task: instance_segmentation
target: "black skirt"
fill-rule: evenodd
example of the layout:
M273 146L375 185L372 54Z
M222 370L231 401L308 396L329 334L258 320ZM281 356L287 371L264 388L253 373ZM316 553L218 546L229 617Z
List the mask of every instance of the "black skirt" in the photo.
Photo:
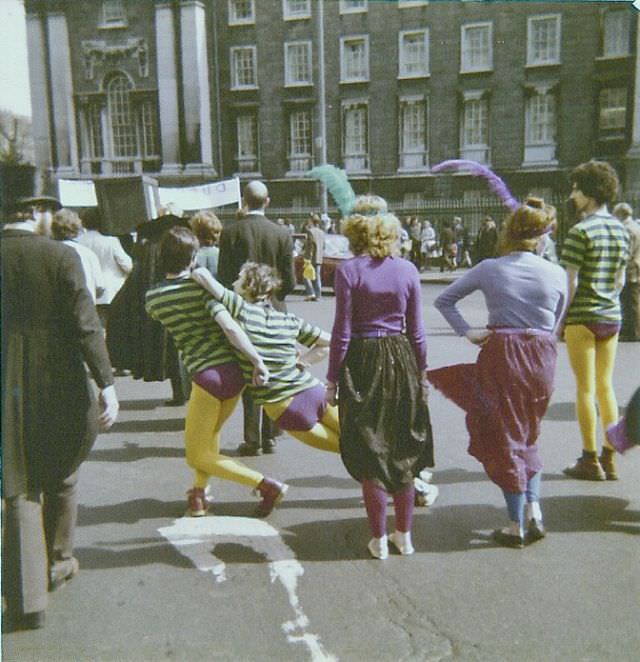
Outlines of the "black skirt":
M404 489L423 468L433 466L433 439L428 406L422 399L418 371L413 351L405 335L375 338L352 339L340 374L339 389L340 449L345 467L352 477L359 481L366 479L373 480L392 493Z

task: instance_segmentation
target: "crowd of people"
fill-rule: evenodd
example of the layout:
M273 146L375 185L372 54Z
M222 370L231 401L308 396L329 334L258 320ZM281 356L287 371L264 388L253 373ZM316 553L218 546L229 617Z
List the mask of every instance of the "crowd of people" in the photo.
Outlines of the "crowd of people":
M210 210L186 219L173 210L137 229L138 248L133 262L114 238L102 236L94 211L82 218L50 197L25 199L2 231L3 334L3 591L7 628L30 629L43 626L47 595L77 574L80 566L73 554L78 472L98 433L115 423L119 407L114 385L114 368L147 380L172 379L174 405L188 403L185 424L185 460L195 473L187 494L187 516L202 517L209 511L207 488L212 477L245 484L260 497L255 516L266 518L287 494L288 485L219 452L222 427L242 397L245 437L238 451L243 456L274 452L281 431L314 448L340 454L347 472L360 483L371 535L367 548L374 559L386 559L390 545L403 556L413 554L412 522L419 476L434 464L434 437L428 403L430 383L463 410L469 435L468 452L482 464L489 479L504 492L508 525L493 532L497 544L519 549L545 538L541 493L542 465L537 440L553 389L558 340L563 334L576 383L576 411L583 444L582 456L564 472L575 480L617 480L615 453L638 443L637 403L620 422L612 378L618 339L639 340L640 232L628 204L609 209L619 189L616 173L607 162L591 161L577 167L569 176L576 219L556 260L552 235L557 223L555 208L532 196L507 216L499 234L494 219L485 217L473 246L461 218L445 223L438 237L430 223L411 219L404 228L381 197L360 195L340 225L354 255L335 274L335 317L330 333L288 311L285 300L295 285L290 227L268 220L269 192L261 181L247 183L237 220L224 226ZM436 250L444 256L443 268L470 267L437 298L435 305L457 335L480 347L476 362L428 369L420 278L425 256ZM312 216L307 223L307 301L321 297L323 218ZM457 304L476 290L483 293L489 317L486 329L472 329ZM324 385L306 367L329 356ZM394 503L395 529L387 534L388 495ZM598 454L597 410L601 417L602 445ZM97 398L89 384L85 363L98 389Z

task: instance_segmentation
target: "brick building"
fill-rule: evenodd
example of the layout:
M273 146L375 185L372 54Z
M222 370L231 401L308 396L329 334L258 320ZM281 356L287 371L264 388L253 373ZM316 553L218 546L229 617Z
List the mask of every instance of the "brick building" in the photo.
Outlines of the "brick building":
M470 198L483 193L482 183L471 177L432 175L429 167L447 158L467 158L487 164L504 177L518 196L534 191L547 195L566 193L566 171L592 156L610 160L621 174L629 193L640 190L640 83L638 60L639 14L628 2L488 2L395 0L26 0L36 164L49 178L146 173L171 186L233 176L267 180L277 206L318 204L318 185L304 174L323 159L346 169L357 191L373 190L393 201L421 200L439 196Z

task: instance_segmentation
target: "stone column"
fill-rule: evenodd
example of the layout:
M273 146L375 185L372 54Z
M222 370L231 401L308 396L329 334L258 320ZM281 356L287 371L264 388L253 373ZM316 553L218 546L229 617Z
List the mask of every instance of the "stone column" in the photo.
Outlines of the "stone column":
M640 10L637 13L635 60L635 69L634 92L631 111L632 115L632 140L630 148L627 153L625 159L626 164L625 191L627 195L631 193L640 193Z
M48 74L45 47L45 37L42 23L38 14L28 14L26 21L30 89L32 104L32 126L35 154L35 165L41 175L50 171L52 164L51 139L49 121L49 101L47 91L47 78ZM39 186L35 193L42 193Z
M190 0L181 4L181 37L182 71L185 129L188 156L187 171L200 173L209 176L216 176L213 166L212 151L211 104L209 80L209 68L206 25L206 14L204 4L199 0Z
M68 29L65 15L61 13L52 13L47 16L50 71L52 83L51 87L52 93L53 126L57 156L57 165L56 174L61 177L79 174L79 164L75 113Z
M178 93L175 34L173 11L171 3L157 4L155 13L158 89L160 128L162 151L162 159L161 174L179 174L182 169L180 163Z

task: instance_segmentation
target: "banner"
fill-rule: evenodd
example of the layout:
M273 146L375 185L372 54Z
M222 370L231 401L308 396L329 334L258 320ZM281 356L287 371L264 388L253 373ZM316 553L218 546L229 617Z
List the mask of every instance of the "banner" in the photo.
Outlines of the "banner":
M239 178L235 178L203 185L175 188L159 187L160 206L164 206L169 203L173 203L183 210L188 211L219 207L235 203L239 206L241 199Z
M71 180L59 179L58 184L59 198L63 207L96 207L98 204L94 182L91 180Z

